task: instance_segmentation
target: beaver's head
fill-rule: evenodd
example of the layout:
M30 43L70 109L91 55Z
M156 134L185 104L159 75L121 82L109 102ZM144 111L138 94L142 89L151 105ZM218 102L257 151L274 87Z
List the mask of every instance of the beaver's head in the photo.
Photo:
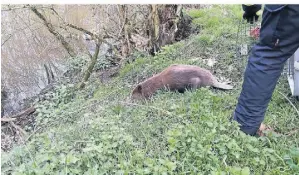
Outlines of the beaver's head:
M142 84L138 84L134 89L132 92L131 97L132 100L139 100L144 99L143 90Z

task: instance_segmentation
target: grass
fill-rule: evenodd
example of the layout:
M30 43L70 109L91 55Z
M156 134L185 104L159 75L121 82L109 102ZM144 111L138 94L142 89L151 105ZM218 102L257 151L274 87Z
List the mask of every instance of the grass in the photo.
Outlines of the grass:
M1 154L1 170L3 174L151 174L232 174L236 175L259 174L299 174L299 162L298 133L291 136L282 136L270 135L265 138L250 137L239 131L237 124L228 121L235 107L241 86L245 59L237 59L234 48L237 20L241 13L241 7L237 5L218 6L207 9L190 11L194 24L202 27L199 35L165 47L162 52L154 57L140 57L134 62L123 67L120 72L109 84L102 84L96 81L87 85L86 89L79 91L75 91L72 86L58 87L49 100L39 103L37 122L36 126L39 130L28 140L27 144L15 146L11 152ZM142 103L132 103L128 98L133 87L142 80L162 70L169 65L177 63L193 64L212 70L217 77L224 77L233 81L236 88L231 91L221 91L207 88L203 88L182 94L164 91L160 91L149 101ZM299 118L296 111L280 93L287 94L289 90L285 76L281 77L268 108L265 122L281 132L285 133L298 126ZM217 60L212 68L206 64L209 59ZM299 106L298 102L291 99L295 106Z

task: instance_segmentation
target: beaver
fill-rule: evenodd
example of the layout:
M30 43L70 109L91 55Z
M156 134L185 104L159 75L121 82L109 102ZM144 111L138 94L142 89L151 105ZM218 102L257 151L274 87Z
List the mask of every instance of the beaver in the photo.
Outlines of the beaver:
M138 84L133 90L131 94L131 99L135 100L142 99L148 99L158 90L163 88L172 91L177 91L181 93L184 93L186 89L196 89L202 87L211 86L216 88L228 90L233 88L233 86L218 82L211 72L208 70L194 65L172 64L161 72L146 80Z

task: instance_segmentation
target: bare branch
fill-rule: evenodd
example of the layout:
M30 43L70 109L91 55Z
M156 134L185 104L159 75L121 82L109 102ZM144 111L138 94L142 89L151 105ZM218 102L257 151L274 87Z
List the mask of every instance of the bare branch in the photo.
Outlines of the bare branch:
M8 38L6 40L5 39L1 45L2 47L12 36L12 34L10 34Z
M45 26L48 28L49 32L53 34L61 43L67 51L68 52L70 56L74 57L75 56L75 52L74 51L71 47L68 42L65 41L63 36L59 33L56 31L55 30L52 24L48 22L44 16L34 7L31 7L31 10L43 21Z
M96 49L91 61L91 62L86 71L85 74L84 78L79 87L80 89L84 88L85 84L85 83L89 78L96 63L98 56L100 48L101 43L100 41L96 43Z
M53 14L56 14L62 21L63 19L53 7L49 8L55 13Z
M299 112L295 105L291 102L289 98L286 98L288 97L279 91L277 92L281 95L289 102L296 112L298 117L299 117Z
M6 118L1 118L1 122L10 122L16 120L16 118L10 118L4 117Z
M21 128L17 125L15 124L11 121L9 123L17 130L19 130L23 135L27 135L27 133Z
M35 112L36 111L35 107L29 107L31 108L27 108L27 109L22 111L15 115L11 117L5 117L1 118L1 122L8 122L16 120L16 118L22 117L23 116L27 116Z
M1 9L1 11L10 11L17 10L26 9L30 9L30 5L28 4L26 5L24 5L15 7L11 7L11 5L7 5L3 7L7 7L6 6L8 7L5 9ZM51 8L51 6L50 6L41 6L37 8L41 9L44 8L46 8L44 9Z
M7 9L1 9L1 11L9 11L21 9L29 8L29 5L23 5L19 7L11 7L11 5L7 5L3 7L7 7Z

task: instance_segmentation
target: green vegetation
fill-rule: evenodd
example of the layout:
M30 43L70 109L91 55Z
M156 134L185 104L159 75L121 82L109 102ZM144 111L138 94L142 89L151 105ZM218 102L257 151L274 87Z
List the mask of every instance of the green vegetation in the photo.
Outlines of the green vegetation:
M140 57L134 62L123 67L118 76L105 85L96 80L89 83L84 90L76 91L72 85L58 86L53 94L48 94L49 98L38 105L39 114L36 120L36 128L41 128L33 134L25 145L17 146L9 153L2 153L1 160L2 174L98 174L222 174L246 175L253 174L292 174L299 173L299 162L298 133L291 136L279 136L271 134L264 138L250 137L239 131L236 123L230 123L229 119L234 109L240 91L246 58L241 59L235 58L235 51L234 47L238 21L241 15L241 6L214 6L208 9L190 11L194 24L202 27L199 35L165 47L162 52L154 57ZM173 92L160 91L149 101L142 103L133 103L128 98L133 87L143 79L162 70L169 65L178 63L192 64L201 66L214 71L217 77L225 77L233 81L236 88L231 91L224 91L207 88L203 88L181 94ZM287 94L289 89L284 75L278 84L267 113L265 122L285 134L298 126L299 118L297 112L280 93ZM216 63L212 68L207 65L207 59L215 59ZM298 108L299 102L292 101Z

